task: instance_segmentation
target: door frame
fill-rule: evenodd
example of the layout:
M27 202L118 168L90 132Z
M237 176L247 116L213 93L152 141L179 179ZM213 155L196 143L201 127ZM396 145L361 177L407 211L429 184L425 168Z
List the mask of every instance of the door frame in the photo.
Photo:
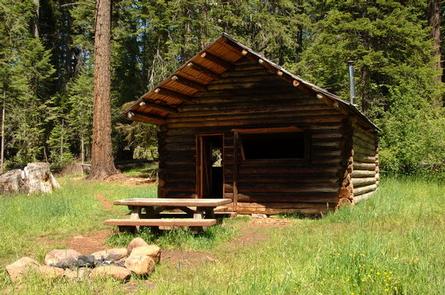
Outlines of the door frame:
M216 136L220 136L222 141L222 146L221 144L222 152L222 176L223 180L222 185L222 198L224 198L224 182L225 167L224 162L224 132L217 132L215 133L203 133L197 134L195 138L196 142L196 190L195 188L196 194L196 198L203 198L204 193L203 192L204 187L203 184L204 180L203 163L204 162L203 157L204 157L203 150L203 138L208 137Z

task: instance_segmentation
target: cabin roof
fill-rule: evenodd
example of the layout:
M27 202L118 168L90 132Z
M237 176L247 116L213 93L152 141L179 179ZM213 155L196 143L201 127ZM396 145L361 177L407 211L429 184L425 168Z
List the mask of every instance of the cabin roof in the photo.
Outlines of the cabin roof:
M313 84L290 72L237 41L224 32L220 37L186 62L173 74L143 95L124 112L130 120L158 124L164 124L169 114L178 111L178 107L184 103L193 103L193 98L199 93L206 90L206 86L213 81L219 79L220 75L232 68L236 62L244 57L253 60L264 67L267 71L287 81L296 88L304 88L310 91L320 100L344 113L353 115L376 131L380 129L350 102L344 100L332 93Z

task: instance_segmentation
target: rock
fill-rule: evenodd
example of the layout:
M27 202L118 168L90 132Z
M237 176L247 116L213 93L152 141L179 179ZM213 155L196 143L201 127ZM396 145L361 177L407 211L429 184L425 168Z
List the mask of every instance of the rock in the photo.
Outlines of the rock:
M28 193L43 192L45 193L50 192L54 189L60 188L59 184L50 171L48 163L38 162L34 163L30 163L22 170L18 169L10 171L1 175L0 176L0 194L15 193Z
M128 257L125 257L121 259L114 262L113 264L117 266L125 267L125 262L127 258Z
M131 271L123 267L122 267L111 265L107 266L101 266L96 268L91 271L90 277L93 279L102 279L111 278L115 280L121 281L125 281L129 279L131 276Z
M38 268L39 267L39 263L35 260L29 257L22 257L22 258L18 260L13 263L6 266L6 270L11 279L11 281L16 282L20 280L28 271L32 269L34 270Z
M76 261L75 266L79 268L80 267L90 267L90 268L95 266L95 257L92 255L82 255L78 257Z
M102 261L110 261L114 262L119 260L127 256L128 252L127 253L127 248L112 248L114 249L109 249L95 252L90 255L93 256L95 260Z
M77 262L78 258L82 255L80 253L74 250L70 249L57 249L50 251L45 257L45 264L49 266L53 266L65 269L66 268L72 268L77 266Z
M0 193L3 194L8 194L12 193L25 192L26 194L25 183L25 176L23 171L19 169L15 169L0 175Z
M46 193L53 191L51 190L60 188L59 184L50 171L49 167L49 163L39 162L34 163L30 163L24 168L24 172L27 186L28 189L28 193L42 192Z
M53 279L62 278L64 275L64 270L61 268L44 265L42 265L37 268L37 273L39 273L43 278L48 279Z
M143 255L136 255L132 254L126 259L125 263L125 267L133 272L138 275L146 275L150 274L154 271L156 262L149 256Z
M148 244L141 238L139 237L134 239L128 244L127 249L128 253L130 254L132 252L133 248L144 246L148 246Z
M149 256L157 263L159 263L161 255L161 250L158 246L153 244L153 245L144 246L133 248L131 255L142 256Z

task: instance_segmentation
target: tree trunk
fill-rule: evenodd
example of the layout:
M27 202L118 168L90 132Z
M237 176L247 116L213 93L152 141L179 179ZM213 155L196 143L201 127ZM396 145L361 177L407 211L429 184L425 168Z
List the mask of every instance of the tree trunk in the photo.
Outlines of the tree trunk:
M437 78L438 80L442 81L441 49L441 9L440 0L430 0L428 10L428 21L431 28L431 32L434 44L434 53L436 60L435 66L439 72Z
M3 97L2 118L1 125L1 142L0 161L0 174L4 172L4 160L5 138L5 134L4 130L5 124L5 107L6 95L4 90Z
M35 4L36 14L34 24L34 36L35 38L39 38L39 31L38 27L39 23L39 18L40 0L33 0L34 6Z
M111 4L110 0L97 0L96 7L95 47L94 89L93 129L92 155L92 162L90 179L104 179L109 176L117 173L113 160L111 136L111 126L110 79L110 52Z
M85 147L83 134L82 133L80 142L81 148L81 161L82 165L84 164L85 160Z

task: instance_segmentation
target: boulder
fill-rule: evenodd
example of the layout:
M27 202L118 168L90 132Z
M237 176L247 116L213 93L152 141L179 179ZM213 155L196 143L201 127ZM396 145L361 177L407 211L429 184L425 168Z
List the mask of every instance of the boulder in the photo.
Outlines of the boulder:
M149 256L143 255L135 255L131 254L126 260L125 263L125 267L129 270L138 275L148 275L152 273L154 271L156 262Z
M148 256L152 258L156 263L159 263L161 255L161 248L156 245L153 244L151 245L137 247L132 249L131 255L142 256Z
M114 262L112 263L117 266L125 267L125 262L127 258L128 257L125 257L121 259Z
M30 163L22 170L18 169L10 171L0 175L0 194L19 193L29 193L42 192L46 193L61 187L50 171L48 163L38 162L35 163Z
M93 256L96 261L109 261L114 262L119 260L127 256L128 252L127 253L127 248L112 248L114 249L109 249L95 252L90 255Z
M45 264L49 266L52 266L61 268L65 269L66 268L73 268L77 266L77 262L78 258L82 255L80 253L74 250L70 249L57 249L50 251L45 257Z
M64 270L61 268L50 266L44 265L42 265L38 267L36 271L41 276L46 279L53 279L62 278L64 275Z
M22 257L22 258L18 260L13 263L6 266L6 270L11 279L11 281L16 282L20 280L29 270L34 270L38 268L39 267L39 263L35 260L29 257Z
M28 193L42 192L45 193L52 192L52 190L60 188L59 184L50 171L49 167L49 163L39 162L34 163L30 163L24 168L24 172L28 191Z
M25 184L25 176L23 171L19 169L15 169L0 175L0 194L6 194L22 192L26 193Z
M148 244L141 238L139 237L134 239L128 244L127 249L128 253L130 254L132 252L133 248L144 246L148 246Z
M131 276L131 271L123 267L121 267L113 265L108 265L110 266L101 266L96 268L91 271L90 277L93 279L102 279L111 278L118 281L124 281L128 280Z

